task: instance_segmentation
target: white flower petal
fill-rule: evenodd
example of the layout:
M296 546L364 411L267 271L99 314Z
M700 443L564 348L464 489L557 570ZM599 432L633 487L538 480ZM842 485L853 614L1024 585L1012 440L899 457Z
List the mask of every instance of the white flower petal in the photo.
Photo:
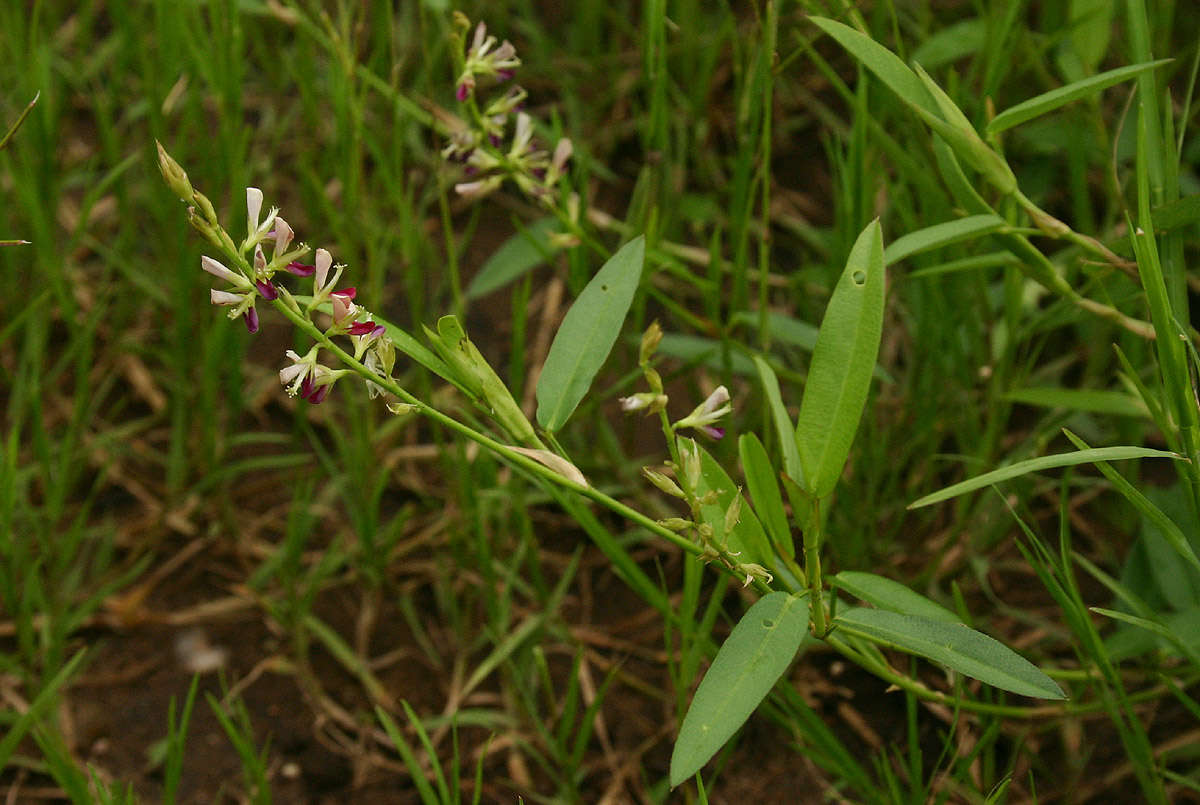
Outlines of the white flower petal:
M298 363L285 367L278 372L281 384L286 385L290 383L298 377L306 372L307 366L303 363Z
M250 235L254 234L258 228L263 200L263 194L260 189L253 187L246 187L247 212L248 228Z
M210 289L210 299L212 304L229 306L241 304L245 295L232 293L216 289Z
M241 284L243 278L216 260L207 256L202 256L202 269L211 274L234 284Z
M315 294L319 294L321 290L325 289L328 272L332 264L332 258L329 252L322 248L316 249L315 262L315 269L314 282Z

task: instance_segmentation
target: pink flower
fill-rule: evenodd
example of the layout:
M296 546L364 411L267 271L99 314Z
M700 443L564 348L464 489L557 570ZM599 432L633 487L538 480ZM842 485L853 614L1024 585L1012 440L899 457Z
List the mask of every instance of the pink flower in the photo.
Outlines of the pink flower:
M314 346L304 357L292 350L287 350L286 355L293 362L279 371L280 382L287 387L288 394L293 397L298 396L312 404L319 404L326 398L334 383L345 370L336 371L316 362L320 347Z
M210 289L210 301L216 305L233 307L229 314L229 318L236 318L244 315L247 328L252 334L257 332L259 328L259 319L254 307L254 302L256 295L253 291L242 293L236 293L214 289Z
M232 307L229 315L231 319L244 315L247 328L252 334L259 330L259 320L254 305L258 292L262 292L264 296L270 299L277 295L273 286L267 285L272 295L268 296L267 292L244 276L231 270L215 259L204 256L201 262L203 270L231 284L233 288L228 290L210 289L210 301L216 305Z
M673 425L674 429L688 427L697 429L714 439L721 439L725 434L725 430L714 425L719 419L732 412L729 391L723 385L716 388L702 404L686 417Z
M353 286L345 289L333 292L330 296L335 324L340 324L348 318L352 318L357 309L352 301L356 295L356 290Z

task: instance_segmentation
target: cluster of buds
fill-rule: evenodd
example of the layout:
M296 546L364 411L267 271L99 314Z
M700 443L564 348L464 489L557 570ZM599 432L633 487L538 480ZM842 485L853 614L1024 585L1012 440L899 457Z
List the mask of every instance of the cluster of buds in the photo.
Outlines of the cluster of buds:
M701 450L693 439L677 438L679 463L670 462L661 470L648 467L642 469L643 476L659 490L686 503L690 509L691 518L673 517L658 520L659 524L678 533L689 533L702 550L700 556L703 561L720 563L744 579L743 586L747 586L757 579L768 583L773 580L772 574L760 564L739 561L740 552L730 550L728 539L740 521L743 502L741 488L736 489L720 517L704 516L703 508L720 504L723 492L710 488L702 493L698 491L704 487Z
M622 410L627 413L641 411L647 414L654 414L665 410L669 400L664 392L662 378L650 362L663 337L663 333L657 322L653 322L647 329L642 338L639 353L639 364L650 390L618 399ZM725 429L715 424L732 412L731 398L727 388L721 384L687 416L669 425L672 432L686 428L696 429L713 440L720 440L725 434Z
M743 578L745 586L757 579L769 582L772 575L759 564L738 561L739 552L729 551L728 538L740 521L742 501L741 489L735 491L720 520L720 528L714 528L712 516L704 517L704 508L720 503L722 492L712 488L699 492L707 486L703 477L702 452L694 440L677 435L677 431L687 428L695 429L713 439L721 439L726 432L715 423L732 412L729 391L720 385L687 416L669 425L664 412L670 399L664 394L662 378L652 364L652 358L664 335L657 322L653 322L642 336L639 353L639 365L650 390L618 399L624 412L643 411L648 414L661 414L668 438L677 446L678 463L668 462L664 468L643 467L643 477L662 492L686 503L690 511L690 518L673 517L660 520L658 524L678 533L688 533L702 549L701 560L722 564Z
M455 95L470 121L454 118L446 121L450 140L441 153L449 161L461 163L467 180L455 185L456 192L466 198L480 198L496 190L506 178L512 179L524 193L551 207L554 203L554 189L562 177L573 150L571 140L560 138L551 153L540 148L533 138L533 119L521 109L528 94L520 87L512 83L499 95L484 104L478 96L478 79L489 79L499 84L509 82L520 64L514 46L506 40L498 45L495 36L488 35L486 25L481 22L476 26L473 38L458 66ZM471 24L463 14L455 13L455 22L462 44ZM567 203L567 213L574 209L573 222L578 218L578 203L577 199ZM504 144L511 128L512 136L507 148Z
M259 298L271 302L278 300L299 315L314 320L319 307L328 303L330 322L324 329L326 337L349 336L354 344L354 357L379 378L389 378L395 362L395 347L384 326L374 321L370 313L355 303L356 288L337 288L345 266L333 264L332 255L322 247L316 250L312 265L300 261L312 251L304 242L293 246L294 230L273 207L262 217L263 193L257 187L246 188L247 236L238 246L219 223L211 202L192 187L185 171L158 145L159 167L169 187L188 205L188 221L226 255L233 268L210 256L201 257L201 269L225 282L227 287L210 289L211 303L231 308L229 318L243 318L250 333L256 333L260 324L255 305ZM291 363L279 371L279 379L289 393L315 405L321 403L339 378L349 373L347 369L334 370L318 362L320 347L315 345L304 357L290 349L285 354ZM292 294L274 279L280 273L313 278L312 295L303 308ZM383 388L368 380L370 396L377 396ZM270 257L263 245L269 243Z

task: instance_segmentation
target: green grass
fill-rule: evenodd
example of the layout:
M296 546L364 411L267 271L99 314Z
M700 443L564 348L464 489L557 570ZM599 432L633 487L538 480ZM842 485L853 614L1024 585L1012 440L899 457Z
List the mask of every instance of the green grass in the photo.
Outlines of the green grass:
M921 497L1003 466L1076 449L1064 428L1094 448L1130 444L1200 458L1188 268L1198 257L1196 90L1200 20L1184 3L1102 2L845 4L572 3L561 12L521 0L462 8L516 45L539 141L575 144L562 192L580 193L579 245L562 249L500 289L474 296L470 282L511 235L548 214L513 184L475 203L456 195L462 170L442 160L444 114L457 114L451 14L440 3L140 2L0 6L0 129L38 100L0 154L0 241L0 275L0 777L0 794L54 791L74 802L191 801L188 796L285 801L382 793L427 801L707 801L786 801L794 789L856 802L1173 801L1200 787L1190 736L1197 724L1196 575L1179 555L1200 533L1198 463L1133 460L1025 475L923 508L906 508ZM671 457L653 418L621 416L616 398L647 390L638 366L638 337L656 319L668 335L654 360L677 420L723 383L734 396L728 437L705 448L742 485L737 436L754 432L777 463L783 452L753 358L772 367L793 421L806 385L814 335L858 234L878 217L886 245L933 226L985 214L1002 223L890 264L879 357L848 465L819 523L824 571L870 570L903 582L1029 657L1070 694L1066 704L1017 698L896 652L812 640L741 732L691 781L669 790L669 755L701 675L764 583L746 590L648 526L689 512L639 474ZM289 347L303 354L312 342L264 304L257 336L210 305L199 255L216 253L193 232L155 165L160 140L238 238L245 185L260 186L305 241L331 250L369 309L416 336L452 312L528 414L557 322L611 253L639 233L647 238L642 282L604 371L549 447L564 450L593 486L586 499L416 413L395 416L346 378L320 407L288 399L275 376ZM1013 173L1019 193L998 186L952 131L935 138L907 79L882 76L808 17L834 18L924 69ZM1001 132L986 133L996 112L1107 70L1168 58L1172 61ZM401 354L393 375L413 396L482 433L513 443L468 397ZM232 657L223 678L201 676L202 707L172 644L178 631L199 626ZM895 693L844 658L921 682ZM112 702L107 722L79 709L93 697ZM640 522L604 506L610 498L644 515ZM152 727L122 730L124 713Z

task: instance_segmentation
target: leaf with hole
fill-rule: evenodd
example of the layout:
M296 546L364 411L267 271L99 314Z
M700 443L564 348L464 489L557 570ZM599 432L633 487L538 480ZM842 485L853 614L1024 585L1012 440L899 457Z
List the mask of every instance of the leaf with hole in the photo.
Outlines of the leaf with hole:
M693 775L719 750L755 710L790 664L808 635L807 594L795 597L778 591L767 594L746 611L721 648L697 690L681 726L670 762L670 783L673 788Z
M802 485L814 498L824 498L833 491L844 466L865 405L882 333L885 275L881 229L877 219L864 229L852 248L843 272L826 309L814 351L795 432L795 438L805 481Z
M645 249L644 237L639 236L622 247L600 270L584 289L567 313L551 346L536 387L538 423L549 432L557 431L569 418L584 396L609 354L617 338L641 278Z

